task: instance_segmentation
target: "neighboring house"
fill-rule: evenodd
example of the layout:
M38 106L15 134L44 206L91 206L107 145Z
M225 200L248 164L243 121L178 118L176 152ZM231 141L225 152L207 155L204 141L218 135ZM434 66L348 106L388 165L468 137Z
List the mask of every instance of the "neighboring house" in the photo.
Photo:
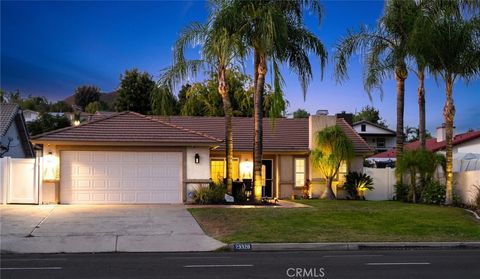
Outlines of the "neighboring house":
M37 120L39 117L40 113L32 110L23 110L23 115L26 123L32 122Z
M39 135L31 139L34 143L43 145L45 160L43 191L57 192L56 201L62 203L181 203L186 201L194 188L211 181L221 181L225 174L225 123L223 117L191 117L173 116L169 117L147 116L132 112L122 112L87 122L76 127L70 127ZM325 182L318 170L313 168L309 159L310 150L314 147L313 135L318 131L328 126L338 124L354 144L356 155L349 165L343 164L337 185L348 170L362 170L364 157L372 154L372 150L344 119L333 116L321 115L303 119L275 119L274 123L269 119L264 119L264 130L263 147L264 197L289 198L293 195L301 195L302 189L308 178L312 183L312 196L319 196L323 191ZM234 180L252 179L253 118L233 118L234 148Z
M34 157L34 151L29 139L29 137L22 112L20 108L17 104L0 104L0 157L25 158Z
M358 134L377 152L383 152L395 147L396 141L396 132L380 125L369 122L370 121L362 120L364 121L354 122L353 127Z
M480 154L480 131L474 131L461 134L455 135L453 139L453 154L466 154L470 153L475 154ZM426 140L426 149L435 152L444 151L446 147L446 131L445 126L439 126L436 131L436 138L431 138ZM368 160L373 161L396 161L396 152L394 148L385 152L379 153L369 157ZM420 148L420 141L414 141L416 142L409 143L404 146L404 150L412 150Z

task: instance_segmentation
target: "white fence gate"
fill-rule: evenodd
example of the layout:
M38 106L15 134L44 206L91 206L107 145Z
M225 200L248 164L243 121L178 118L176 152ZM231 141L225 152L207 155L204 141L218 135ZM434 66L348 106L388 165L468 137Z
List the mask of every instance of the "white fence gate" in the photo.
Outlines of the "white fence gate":
M7 158L0 158L0 196L2 204L9 203L38 204L41 199L40 195L39 186L41 182L41 163L40 159L36 158L22 159L6 157Z
M395 181L395 169L389 168L364 168L364 173L368 175L373 179L374 185L373 184L374 190L365 192L365 198L368 200L389 200L393 199L395 192L395 187L394 189Z

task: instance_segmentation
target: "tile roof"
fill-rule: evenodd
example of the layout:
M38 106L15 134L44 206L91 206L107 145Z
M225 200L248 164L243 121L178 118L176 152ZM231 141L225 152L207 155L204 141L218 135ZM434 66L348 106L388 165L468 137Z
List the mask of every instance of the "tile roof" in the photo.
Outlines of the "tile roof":
M155 119L133 112L121 112L113 115L85 123L78 126L72 126L38 135L31 139L36 142L106 142L139 143L147 144L164 145L170 146L175 145L180 146L190 144L217 145L223 140L193 130Z
M463 143L467 142L474 139L480 138L480 131L475 131L473 132L469 132L461 134L454 136L453 142L453 146ZM437 138L431 138L426 140L426 149L434 152L442 150L446 148L446 141L437 142ZM373 155L371 158L392 158L396 157L396 152L395 147L387 151ZM420 148L420 141L414 141L416 142L409 143L404 146L404 150L412 150Z
M337 124L350 139L353 143L355 149L355 153L360 154L372 154L373 150L358 133L354 130L352 126L351 126L342 118L337 118L336 124Z
M309 152L308 129L308 119L297 119L277 118L272 124L272 119L263 118L263 150L267 152L284 151L297 151ZM225 138L225 117L208 117L186 116L152 116L153 118L163 120L179 126L199 131L213 136L217 138ZM254 133L254 119L250 117L233 117L232 121L233 131L234 150L239 151L252 151L253 147ZM223 142L217 150L225 150L225 144Z
M295 119L289 118L277 118L272 126L272 120L268 118L263 118L263 150L267 152L286 151L294 151L309 152L309 118L304 118ZM169 122L184 127L193 129L221 138L225 138L225 121L223 117L202 117L180 116L172 116L168 117L162 116L151 116L154 118ZM254 126L253 118L232 117L234 150L239 151L251 151L253 148L253 124ZM364 141L344 119L338 118L337 123L352 141L355 147L356 153L371 153L372 151L368 144ZM223 142L217 150L225 150L225 145Z
M18 104L3 103L1 104L0 105L0 136L4 136L14 119L18 112L19 108Z

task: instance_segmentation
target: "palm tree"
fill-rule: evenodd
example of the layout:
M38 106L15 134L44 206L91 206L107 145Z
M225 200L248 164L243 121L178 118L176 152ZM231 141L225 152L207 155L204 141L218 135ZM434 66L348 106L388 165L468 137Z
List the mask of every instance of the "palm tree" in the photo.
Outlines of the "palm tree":
M317 146L316 149L312 150L311 157L314 167L318 167L327 180L326 188L321 197L325 199L335 199L335 195L332 189L332 185L333 181L337 175L340 167L342 163L346 163L355 156L353 144L343 131L336 125L325 128L316 134L316 142Z
M430 71L445 82L446 101L444 107L443 113L446 131L446 204L451 204L453 200L453 161L452 154L453 126L455 113L455 109L453 97L453 88L456 80L461 79L467 82L477 77L480 73L480 18L478 13L478 9L473 13L469 13L454 3L447 3L454 5L447 6L439 5L433 14L430 14L431 25L428 31L432 34L430 39L431 55L428 60ZM472 1L472 6L474 9L480 6L480 1Z
M305 8L309 8L320 18L323 10L317 0L299 1L249 0L232 0L223 11L218 22L221 26L230 26L230 30L241 35L244 42L253 50L254 78L254 146L253 150L254 156L254 195L256 200L261 199L262 191L262 162L263 148L262 144L263 132L263 99L265 87L265 79L267 75L267 64L271 65L274 91L270 108L270 115L277 115L284 107L282 87L283 81L280 71L279 66L284 61L298 75L305 96L308 85L313 75L308 55L311 51L320 58L322 73L326 62L327 54L323 45L319 39L303 25L303 12Z
M416 8L415 0L391 0L386 2L384 13L374 29L370 29L363 27L357 32L350 32L336 45L335 64L335 75L340 83L348 77L347 64L350 57L358 50L362 52L364 59L364 87L370 97L373 89L378 89L383 93L381 86L385 78L391 74L395 76L397 89L396 108L397 119L396 130L396 155L397 161L401 159L403 152L403 132L405 81L408 76L407 62L409 37L415 24L416 16L418 12ZM401 183L402 177L397 175L397 183Z
M210 71L215 72L218 80L218 91L222 99L225 118L226 144L226 170L227 192L232 193L232 174L233 152L233 140L232 123L233 111L231 103L231 98L227 81L227 73L228 69L233 68L236 62L242 59L246 54L246 50L239 37L234 32L230 32L224 27L215 23L217 12L221 9L224 4L220 3L213 3L209 21L205 24L193 23L182 32L174 47L174 65L163 74L162 80L172 88L177 83L181 82L187 78L189 74L196 75L200 69L209 68ZM202 45L202 59L194 60L186 60L184 53L185 49L190 44L194 46L198 45Z

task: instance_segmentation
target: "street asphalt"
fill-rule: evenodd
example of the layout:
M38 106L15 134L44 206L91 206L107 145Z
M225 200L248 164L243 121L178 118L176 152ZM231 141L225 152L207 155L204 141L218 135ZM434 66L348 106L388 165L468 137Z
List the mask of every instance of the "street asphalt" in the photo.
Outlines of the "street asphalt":
M208 252L186 253L109 253L87 254L1 254L0 275L1 279L12 278L168 278L328 278L386 278L390 279L401 278L480 278L480 250L383 250L351 251L253 252Z

